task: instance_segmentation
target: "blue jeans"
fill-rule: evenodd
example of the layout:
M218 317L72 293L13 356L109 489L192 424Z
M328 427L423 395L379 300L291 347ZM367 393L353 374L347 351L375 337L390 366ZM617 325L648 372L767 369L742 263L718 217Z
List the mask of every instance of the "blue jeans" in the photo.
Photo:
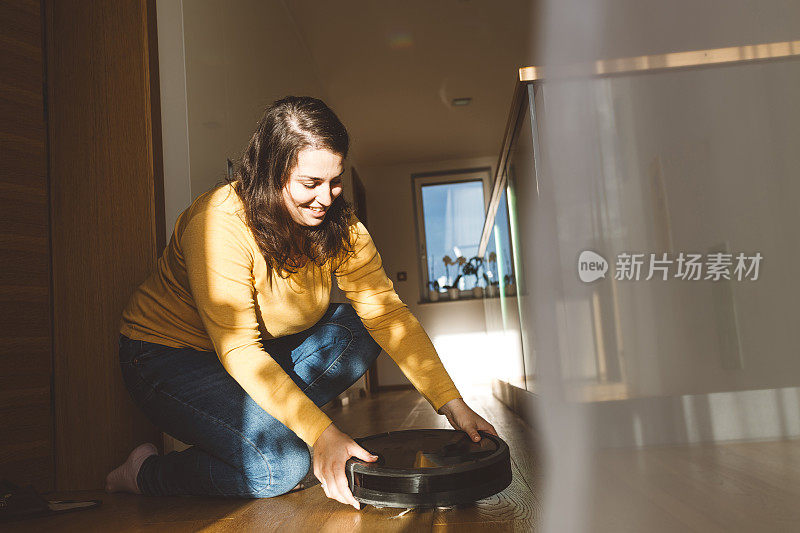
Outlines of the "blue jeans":
M142 465L137 480L143 495L212 495L256 498L276 496L290 491L310 470L309 448L296 434L263 410L224 369L215 352L200 351L189 348L174 348L120 336L119 355L124 381L135 402L159 429L192 446L185 450L148 458ZM299 333L266 341L263 347L316 405L322 406L344 391L365 373L381 352L350 304L331 304L324 316L313 327Z

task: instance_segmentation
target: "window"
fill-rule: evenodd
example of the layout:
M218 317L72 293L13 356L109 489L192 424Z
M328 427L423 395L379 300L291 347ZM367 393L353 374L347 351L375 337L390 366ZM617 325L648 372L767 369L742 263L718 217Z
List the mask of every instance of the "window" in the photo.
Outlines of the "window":
M415 206L416 212L423 300L427 300L428 290L436 280L442 292L458 279L457 287L462 290L469 290L476 286L485 286L482 269L478 276L462 274L462 265L445 263L445 255L456 263L461 256L467 262L477 254L486 211L486 199L489 195L490 168L462 171L417 175L413 175Z
M509 205L515 205L515 201L507 202L507 192L511 189L507 186L501 194L495 218L495 223L485 252L485 269L489 282L497 285L497 292L506 291L506 286L515 283L515 266L513 260L519 257L512 252L512 241L509 221ZM513 176L509 176L510 181Z

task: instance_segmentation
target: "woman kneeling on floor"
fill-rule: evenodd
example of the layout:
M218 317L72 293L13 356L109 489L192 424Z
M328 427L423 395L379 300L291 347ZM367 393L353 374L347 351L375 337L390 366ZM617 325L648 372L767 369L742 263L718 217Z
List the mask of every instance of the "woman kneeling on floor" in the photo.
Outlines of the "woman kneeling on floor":
M178 217L170 243L159 260L156 272L135 291L122 316L119 354L123 377L133 399L158 428L193 447L159 456L153 443L134 448L126 462L108 475L105 489L151 495L210 495L269 498L293 490L310 469L309 446L313 448L313 470L328 497L359 508L348 487L343 466L350 457L373 462L376 458L335 427L320 407L339 395L367 371L383 348L418 390L451 424L479 441L478 429L495 433L493 427L466 405L444 368L427 334L396 294L370 236L342 195L342 176L350 142L346 128L322 101L306 97L286 97L268 107L232 176L224 184L201 195ZM333 277L351 304L329 303Z

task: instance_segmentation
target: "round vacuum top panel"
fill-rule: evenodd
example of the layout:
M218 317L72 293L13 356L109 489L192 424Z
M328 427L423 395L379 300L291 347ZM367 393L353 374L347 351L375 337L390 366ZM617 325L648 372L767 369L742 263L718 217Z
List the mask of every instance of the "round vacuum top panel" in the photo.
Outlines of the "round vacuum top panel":
M358 501L378 506L411 507L449 506L467 503L490 496L505 489L511 482L509 447L498 437L482 432L480 442L474 442L462 431L429 429L399 431L379 434L355 440L364 448L379 457L378 461L369 463L354 459L348 461L346 469L351 490Z

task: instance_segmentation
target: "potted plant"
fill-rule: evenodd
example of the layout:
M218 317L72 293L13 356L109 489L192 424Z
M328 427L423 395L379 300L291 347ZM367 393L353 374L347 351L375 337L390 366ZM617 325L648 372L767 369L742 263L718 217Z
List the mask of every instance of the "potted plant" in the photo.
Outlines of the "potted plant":
M462 273L466 276L471 275L475 277L475 284L472 289L472 293L475 298L481 298L483 295L483 290L479 285L480 275L480 270L483 264L483 259L477 256L474 256L464 263L462 269Z
M446 278L449 283L450 277L449 270L449 266L455 264L455 263L449 255L445 255L443 258L444 266L445 264L446 274Z
M459 286L458 282L463 276L463 266L467 263L467 259L463 256L459 256L454 262L458 269L458 275L452 286L456 288L459 294L459 297L462 297L471 295L471 290L461 290Z
M494 275L494 271L491 266L492 263L497 263L497 256L495 251L489 253L488 260L489 265L488 272L492 274L492 279L490 280L485 271L483 276L486 283L487 297L495 297L499 296L499 281Z
M500 292L499 287L499 281L495 280L490 283L489 288L489 296L492 297L498 297Z
M440 294L440 287L438 281L434 280L433 282L429 282L428 300L434 302L439 300Z
M513 275L504 275L504 288L506 296L514 296L516 292L516 287L514 277Z
M454 280L452 285L446 286L445 287L451 300L455 300L459 298L460 292L458 288L458 283L462 277L460 273Z
M443 287L447 290L448 295L451 300L458 299L458 292L457 285L459 280L461 276L459 275L451 285L446 285ZM457 265L458 263L452 259L449 255L444 255L443 260L445 266L447 278L448 282L450 280L449 267L451 265Z
M485 282L486 296L491 298L499 296L499 282L495 280L496 281L491 281L485 272L482 276Z

